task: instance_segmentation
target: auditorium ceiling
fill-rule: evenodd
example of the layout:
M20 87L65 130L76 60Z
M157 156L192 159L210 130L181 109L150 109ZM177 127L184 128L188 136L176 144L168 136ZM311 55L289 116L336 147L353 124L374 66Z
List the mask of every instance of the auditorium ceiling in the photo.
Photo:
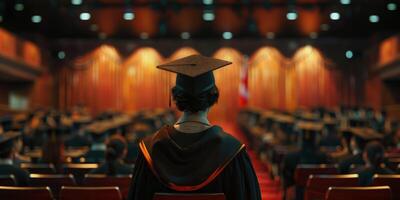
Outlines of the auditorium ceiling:
M127 39L172 38L176 39L215 38L229 39L234 38L323 38L327 37L364 38L370 37L377 33L390 34L400 31L400 15L399 8L400 4L398 0L192 0L81 0L2 0L0 4L0 25L22 35L36 33L48 38L100 38Z

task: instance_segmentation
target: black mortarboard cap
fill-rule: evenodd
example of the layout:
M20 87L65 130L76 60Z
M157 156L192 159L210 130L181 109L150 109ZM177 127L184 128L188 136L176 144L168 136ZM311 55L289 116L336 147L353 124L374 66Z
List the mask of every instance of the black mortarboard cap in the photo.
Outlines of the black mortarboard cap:
M223 60L207 57L200 55L192 55L157 66L157 68L171 72L177 73L176 82L176 87L194 96L196 96L214 87L215 85L215 81L214 76L212 71L218 69L227 65L231 64L231 62Z

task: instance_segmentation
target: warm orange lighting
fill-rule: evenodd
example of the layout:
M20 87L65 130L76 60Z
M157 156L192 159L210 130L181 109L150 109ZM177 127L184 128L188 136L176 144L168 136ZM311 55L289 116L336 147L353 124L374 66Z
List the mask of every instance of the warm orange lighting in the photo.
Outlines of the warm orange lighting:
M320 27L322 18L320 9L314 8L316 9L304 9L298 8L297 10L299 14L298 21L297 19L298 27L299 31L305 35L309 35L309 34L314 32L315 33L319 32Z

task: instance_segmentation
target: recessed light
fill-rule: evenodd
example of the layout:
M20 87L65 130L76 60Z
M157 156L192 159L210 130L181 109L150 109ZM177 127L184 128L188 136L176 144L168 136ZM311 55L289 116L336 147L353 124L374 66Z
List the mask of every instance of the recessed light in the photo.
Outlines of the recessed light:
M65 52L63 51L59 51L57 55L60 60L61 58L61 60L65 58L66 56Z
M296 20L297 18L297 13L295 12L288 12L286 16L288 20Z
M86 21L90 19L91 18L91 14L87 12L84 12L80 14L80 18L81 20Z
M39 15L33 15L31 18L32 22L35 23L40 23L42 21L42 17Z
M208 5L209 5L213 4L213 0L203 0L203 4Z
M232 39L233 35L231 32L223 32L222 37L227 40Z
M189 32L182 32L181 34L181 38L187 40L185 39L190 39L190 35L191 36Z
M14 9L17 11L23 11L24 9L24 4L20 3L18 3L14 5Z
M379 16L377 15L370 15L369 17L369 21L372 23L376 23L379 22Z
M336 12L332 12L331 14L330 12L330 19L333 20L339 20L340 18L340 13Z
M393 3L388 3L387 5L387 9L390 11L395 11L397 8L397 4Z
M347 50L345 53L345 57L348 59L351 59L353 56L353 52L351 50Z
M215 16L213 12L211 11L205 11L203 14L203 20L206 21L213 21L215 18Z
M81 5L82 4L82 0L71 0L71 4L74 5Z
M135 16L133 12L125 12L123 15L123 19L126 20L132 20L136 17Z
M351 4L351 0L340 0L340 3L344 5L348 5Z

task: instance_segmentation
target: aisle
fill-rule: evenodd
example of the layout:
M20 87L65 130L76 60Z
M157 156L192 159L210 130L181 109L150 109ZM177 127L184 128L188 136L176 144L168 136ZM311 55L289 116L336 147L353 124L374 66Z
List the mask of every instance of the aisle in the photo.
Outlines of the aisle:
M266 167L260 161L257 156L251 149L247 148L247 151L249 155L253 165L258 178L262 195L262 199L265 200L281 200L282 198L282 192L279 186L279 182L271 180L268 175L268 171ZM238 139L244 143L247 144L247 140L242 132L232 123L222 122L224 123L215 123L220 125L227 132L233 135Z

